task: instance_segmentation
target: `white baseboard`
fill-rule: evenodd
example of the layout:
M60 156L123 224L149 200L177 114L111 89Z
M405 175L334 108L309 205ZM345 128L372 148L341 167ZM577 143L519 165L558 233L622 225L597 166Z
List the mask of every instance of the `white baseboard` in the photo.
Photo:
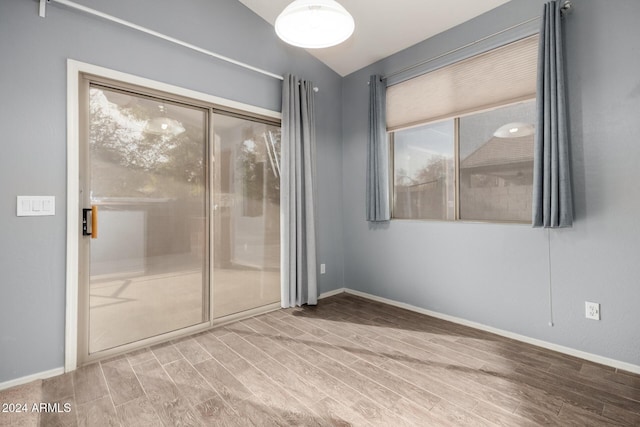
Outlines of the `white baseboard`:
M62 367L53 369L15 379L0 383L0 391L16 386L28 383L37 380L50 378L59 375L64 374L64 368Z
M341 288L337 289L329 291L322 293L318 296L318 299L321 299L329 297L342 293L346 292L346 289L344 288Z
M496 328L464 319L436 312L408 304L396 301L355 290L345 288L344 292L375 301L387 304L454 323L474 328L519 341L562 353L596 363L616 368L625 371L637 374L640 374L640 366L601 356L568 347L563 346Z

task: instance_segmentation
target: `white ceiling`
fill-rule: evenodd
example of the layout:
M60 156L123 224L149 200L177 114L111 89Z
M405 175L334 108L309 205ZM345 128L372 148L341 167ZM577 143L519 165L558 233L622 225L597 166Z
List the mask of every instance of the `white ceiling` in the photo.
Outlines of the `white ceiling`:
M338 46L321 49L308 49L309 52L342 76L346 75L446 30L469 20L509 1L510 0L337 0L353 15L356 26L355 31L350 39ZM272 25L279 14L292 0L238 0Z

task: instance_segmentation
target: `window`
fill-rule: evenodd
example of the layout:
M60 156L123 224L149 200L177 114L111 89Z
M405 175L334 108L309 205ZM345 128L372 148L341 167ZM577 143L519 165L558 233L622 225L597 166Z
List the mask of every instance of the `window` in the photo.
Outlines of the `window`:
M537 43L537 36L525 39L389 87L387 91L387 127L390 133L393 168L393 218L402 219L459 220L510 222L531 222L533 168L533 147L535 128L535 106Z
M431 219L451 220L455 219L455 184L454 175L455 171L454 154L454 120L446 121L400 131L393 133L394 183L394 206L393 213L395 218L414 219L426 218Z
M535 110L535 101L531 101L459 118L459 194L460 220L510 221L531 222L532 208L533 157Z

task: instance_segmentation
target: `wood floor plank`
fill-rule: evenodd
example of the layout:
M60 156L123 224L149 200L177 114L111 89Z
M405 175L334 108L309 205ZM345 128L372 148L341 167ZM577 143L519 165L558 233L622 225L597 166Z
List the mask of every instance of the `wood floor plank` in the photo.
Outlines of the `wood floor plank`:
M487 421L502 427L511 427L515 426L522 427L535 427L541 424L525 418L517 414L510 412L491 404L481 401L479 401L477 405L469 411Z
M318 347L318 351L321 351L330 357L339 359L348 364L352 363L357 360L365 360L375 364L383 363L385 359L384 356L378 353L351 341L330 332L330 329L321 329L325 332L323 335L315 337L314 341ZM298 322L307 324L315 328L320 328L307 319L303 319ZM306 334L307 337L314 335ZM333 347L328 347L328 345Z
M0 414L0 426L208 426L351 426L503 426L507 427L560 426L640 426L640 376L493 334L347 294L342 294L322 300L318 306L280 310L229 324L168 343L138 350L81 368L72 373L0 391L0 402L14 401L72 403L73 413Z
M466 372L469 379L479 384L484 384L502 393L522 402L528 402L547 410L558 412L564 403L562 398L548 392L520 382L515 382L508 379L481 369L480 370Z
M42 380L42 402L50 402L62 400L66 398L74 398L73 373L67 373L65 374Z
M264 360L267 356L267 355L256 347L250 344L235 333L232 333L219 338L222 343L226 345L239 356L253 364L257 364Z
M212 357L195 339L191 338L183 339L172 341L172 342L177 350L182 354L184 358L192 364L196 364L208 359Z
M209 334L218 337L225 335L230 332L226 325L224 326L219 326L209 330L203 333L204 334ZM194 338L198 336L200 334L195 334Z
M45 410L40 413L40 426L63 427L75 427L78 425L77 412L77 406L74 398L70 397L63 400L49 400L43 402L48 404L50 409ZM68 410L64 406L65 404L69 405Z
M477 353L471 353L462 347L458 347L450 341L438 337L430 339L429 342L410 336L402 335L398 339L402 342L411 346L422 349L441 358L450 360L464 366L467 366L474 369L478 369L487 363L487 362L477 357Z
M516 410L514 413L519 416L539 425L545 425L560 426L558 418L559 410L555 411L547 408L541 408L540 406L527 402L523 402Z
M556 368L556 372L573 372L571 371L579 372L582 366L583 362L574 358L544 349L538 348L532 345L528 345L522 349L518 349L518 352L522 353L530 358L534 358L543 362L547 363L552 367Z
M338 427L347 426L366 426L371 425L360 413L330 397L324 397L314 404L313 408L320 416L329 421L331 425Z
M590 427L621 426L626 424L625 422L603 417L592 413L581 408L576 407L572 405L565 404L558 415L558 420L561 425L569 427Z
M259 320L260 316L244 320L244 324L254 331L263 335L275 338L283 334L277 329Z
M638 402L640 402L640 389L616 382L595 378L589 375L585 375L583 370L566 370L561 367L554 365L545 372L584 384L587 386L595 388L614 395Z
M548 370L552 365L547 361L538 359L533 357L528 357L527 355L517 351L509 344L501 341L500 340L471 338L467 337L460 337L457 341L468 347L470 352L477 351L484 351L496 354L504 357L519 364L522 364L542 370Z
M143 396L144 392L131 366L126 358L124 357L100 363L111 395L114 403L117 406Z
M494 423L487 421L480 417L475 415L444 400L435 405L430 412L431 416L436 419L439 425L445 426L449 425L454 426L483 426L483 427L495 425Z
M216 338L213 334L204 334L196 337L196 341L215 359L222 363L231 362L235 360L239 355L223 343L220 339L230 334L228 333Z
M92 402L77 406L78 427L92 427L96 426L113 427L120 426L120 422L117 413L110 396L105 396Z
M26 408L21 406L20 410L16 410L12 411L8 408L8 412L0 412L0 419L3 424L12 427L17 425L24 426L38 426L40 423L40 413L31 411L31 405L42 401L42 380L37 380L29 383L15 386L0 392L0 404L13 404L26 405Z
M323 398L327 396L312 384L309 383L281 364L270 358L268 358L254 366L266 376L279 385L286 385L287 390L292 394L302 403L309 407L313 407L313 405Z
M304 343L319 352L335 360L338 360L345 364L349 364L361 359L380 361L380 356L368 350L354 347L350 342L330 333L321 337L317 337L307 334L304 335L298 339L299 343L304 338Z
M352 403L351 408L363 416L368 423L375 426L404 426L408 427L412 425L410 422L403 418L399 417L390 410L382 407L371 400L366 398L364 398Z
M239 332L238 335L248 342L262 351L266 355L277 360L277 355L285 348L278 341L278 337L268 336L262 334L255 331L249 332Z
M145 395L143 397L130 401L116 408L120 422L123 427L157 427L163 424Z
M129 360L129 362L132 366L141 363L146 362L155 358L155 356L151 349L147 347L140 349L125 354Z
M193 366L199 372L218 394L228 402L234 399L242 400L251 397L252 393L230 372L219 362L213 358Z
M392 356L391 350L393 343L383 339L385 347L379 347L388 359L392 359L418 370L423 370L435 377L440 377L441 381L454 381L456 386L461 389L468 389L475 393L476 398L482 399L495 404L507 410L512 411L516 409L519 404L519 400L514 396L505 394L486 385L481 382L469 386L473 381L470 376L465 374L474 372L474 368L454 364L448 365L446 358L442 355L436 355L418 349L417 347L396 345ZM428 358L423 359L424 355Z
M273 327L288 336L294 338L305 334L305 332L293 326L286 324L272 314L270 313L257 318L261 321Z
M248 425L252 425L250 419L246 418L244 419L235 412L221 397L217 395L195 406L201 421L206 425L212 425L228 427L239 427Z
M314 336L321 337L329 333L328 331L316 326L311 322L301 322L299 316L291 315L293 316L287 316L280 318L281 322L288 325L293 326L307 334Z
M224 326L226 327L224 328L231 332L236 333L244 333L251 332L252 330L247 324L247 320L252 320L250 319L245 319Z
M463 353L458 352L436 342L428 342L409 336L404 336L398 335L398 339L386 337L381 337L379 340L389 346L393 346L416 361L424 360L428 360L432 362L439 362L446 365L467 367L473 369L478 369L485 364L484 362L476 358Z
M195 406L205 401L219 397L213 388L191 364L183 359L164 365L165 370L177 387L182 397L193 406Z
M441 398L397 376L392 374L388 371L364 361L357 361L349 366L362 375L366 376L370 379L392 390L402 390L402 396L407 399L421 405L423 408L430 409L441 400Z
M152 360L135 366L134 369L137 375L149 401L152 405L157 415L165 425L169 425L190 426L199 424L198 419L194 412L180 393L177 386L172 381L158 361Z
M503 356L493 353L471 348L471 347L464 344L457 340L444 339L440 337L436 337L426 340L419 340L428 342L424 345L436 344L456 352L470 355L483 363L481 367L492 365L502 366L506 364L513 364L513 360ZM413 344L420 347L420 343ZM409 335L407 336L410 338L413 336Z
M173 362L183 357L182 355L172 343L165 343L150 347L151 350L159 362L164 365L165 364Z
M75 393L76 403L81 404L109 395L109 393L101 367L99 363L95 363L81 367L73 371L73 381Z
M331 329L327 328L330 334L321 338L326 342L335 342L340 345L354 356L365 359L371 363L376 364L384 363L390 357L403 357L402 353L381 343L358 334L355 330L351 329L347 323L339 328L335 327ZM332 339L332 335L336 337Z
M320 353L312 349L312 351L307 353L311 360L315 361L314 363L330 375L348 385L359 391L364 395L380 405L387 408L392 407L395 402L400 400L401 396L388 388L383 386L360 374L347 366ZM304 346L307 344L300 344L299 345Z
M402 397L399 401L395 402L393 406L389 409L389 413L393 414L396 419L402 419L413 426L420 425L426 425L434 423L436 419L430 411L434 407L428 408L426 406L422 406L412 401Z
M303 309L299 307L293 307L291 308L283 309L279 310L275 310L269 313L272 317L279 318L290 315L294 312L300 311ZM259 317L263 315L258 316Z
M243 399L238 399L232 398L228 403L233 410L238 414L238 418L245 423L240 425L242 426L254 425L258 427L277 427L290 425L288 423L271 409L258 400L254 395L249 398Z
M640 375L634 374L629 374L621 372L617 372L613 369L609 367L587 363L583 363L581 370L581 374L586 377L598 380L605 380L605 383L613 382L612 383L624 385L631 388L640 389Z
M277 384L262 372L244 360L238 360L233 363L234 366L243 365L239 370L238 379L264 404L286 421L294 423L304 423L304 425L327 425L327 422L323 420L308 407L301 403L293 394ZM238 372L235 368L233 372Z
M442 399L452 403L464 409L473 409L478 403L478 399L462 390L454 387L449 384L422 372L413 369L396 361L388 361L379 368L387 370L391 373L429 392Z
M505 366L499 367L483 368L483 370L489 370L508 379L516 384L523 384L543 391L562 400L564 403L568 403L591 411L597 414L601 414L604 404L601 400L580 393L563 383L555 377L548 377L543 378L539 377L541 371L521 365Z
M581 396L596 400L603 405L598 404L593 407L585 407L580 404L573 405L590 409L601 415L604 403L608 403L626 410L640 414L640 402L615 394L601 388L594 387L588 384L566 378L559 377L546 372L535 372L535 377L540 380L572 393L576 393ZM524 367L518 367L515 371L524 374L532 372Z
M640 414L630 412L609 404L605 404L602 415L606 418L615 421L624 425L632 425L636 426L640 425Z
M285 365L289 369L297 374L303 381L312 385L323 393L328 396L340 397L341 401L351 402L362 399L364 396L358 391L352 387L343 383L336 378L330 375L305 358L286 349L282 348L274 355L274 359Z
M36 413L15 413L10 415L10 423L6 425L13 427L37 427L41 426L40 414Z

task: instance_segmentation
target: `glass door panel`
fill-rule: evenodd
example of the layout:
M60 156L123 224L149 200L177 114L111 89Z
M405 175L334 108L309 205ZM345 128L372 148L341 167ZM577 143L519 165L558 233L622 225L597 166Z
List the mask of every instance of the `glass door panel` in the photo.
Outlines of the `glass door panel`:
M216 318L279 302L280 298L280 126L222 114L213 114L214 141L214 183L213 198L214 220L213 314Z
M88 153L90 188L83 202L97 208L98 237L90 240L88 334L88 345L90 354L195 325L208 321L208 195L207 152L208 110L91 84L89 91L89 142Z

